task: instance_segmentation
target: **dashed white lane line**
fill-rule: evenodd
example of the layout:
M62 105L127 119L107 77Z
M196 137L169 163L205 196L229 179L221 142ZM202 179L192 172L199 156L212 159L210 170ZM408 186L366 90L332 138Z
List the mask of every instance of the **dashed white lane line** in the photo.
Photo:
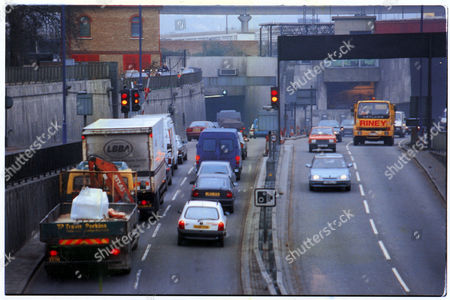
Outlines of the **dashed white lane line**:
M374 222L373 219L371 219L369 220L373 231L375 235L378 235L378 232Z
M360 182L360 176L358 171L355 172L355 173L357 181Z
M186 182L187 178L186 176L182 181L180 185L180 186L184 184Z
M360 184L359 183L359 187L361 195L361 196L365 196L364 190L362 185Z
M191 174L194 168L195 167L191 167L191 168L188 172L188 174Z
M163 214L163 217L165 217L167 213L171 206L170 203L165 210Z
M178 189L174 195L172 199L172 201L176 200L177 195L180 193L180 189Z
M148 244L145 251L143 257L142 255L141 261L144 261L146 258L148 254L151 247L151 244Z
M354 158L351 154L350 157L353 163L355 162L354 159Z
M354 165L355 170L357 170L357 166L356 162L353 162L353 167Z
M410 290L406 284L403 280L399 273L395 267L393 267L392 270L395 276L401 285L405 292L409 293L410 291Z
M352 152L351 151L347 149L350 156L351 154L352 156Z
M370 210L368 204L366 200L363 201L364 205L366 214L370 214Z
M387 250L384 245L384 243L380 240L379 239L378 243L386 259L386 260L390 260L391 258Z
M137 289L138 287L140 276L142 271L143 270L139 269L136 274L136 280L134 285L134 289Z
M247 191L247 189L244 189L243 192L246 193Z
M155 230L152 235L152 238L155 238L161 226L161 222L160 224L159 222Z
M251 173L252 167L252 165L250 165L249 168L249 173Z

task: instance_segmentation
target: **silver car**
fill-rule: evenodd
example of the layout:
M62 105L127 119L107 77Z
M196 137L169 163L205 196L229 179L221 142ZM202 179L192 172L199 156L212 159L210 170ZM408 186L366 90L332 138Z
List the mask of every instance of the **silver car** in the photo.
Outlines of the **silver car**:
M236 176L229 162L227 161L203 161L200 165L199 169L195 175L189 183L194 184L197 177L202 174L225 174L229 176L231 178L232 182L236 184Z
M346 164L346 163L342 154L318 154L313 157L312 164L306 164L306 168L310 168L309 181L309 189L312 191L317 188L326 187L338 187L343 188L347 191L351 191L351 173L349 169L352 165L352 163Z

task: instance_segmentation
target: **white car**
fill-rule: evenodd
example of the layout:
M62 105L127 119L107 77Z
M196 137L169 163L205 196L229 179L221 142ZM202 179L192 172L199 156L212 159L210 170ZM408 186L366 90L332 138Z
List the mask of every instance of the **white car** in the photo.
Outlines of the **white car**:
M190 182L190 184L194 184L194 181L195 183L197 177L202 174L224 174L228 175L231 179L233 183L236 183L236 176L229 162L227 161L204 161L202 162L201 162L200 166L194 177Z
M221 248L224 246L224 239L226 235L227 223L227 219L220 203L211 201L203 201L189 200L185 205L181 213L181 215L178 221L178 245L182 245L185 239L210 240L216 240Z

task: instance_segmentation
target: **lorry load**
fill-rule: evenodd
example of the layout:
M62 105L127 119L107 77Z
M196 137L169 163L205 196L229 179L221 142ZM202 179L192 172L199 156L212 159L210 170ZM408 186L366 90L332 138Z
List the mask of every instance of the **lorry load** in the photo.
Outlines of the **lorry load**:
M241 119L241 113L236 111L237 110L222 110L217 113L216 118L218 123L220 127L227 128L234 128L242 132L244 129L244 125Z
M73 199L72 204L70 218L74 220L79 219L102 219L108 216L108 209L109 207L108 198L105 192L100 189L94 188L84 187L81 191L78 196Z

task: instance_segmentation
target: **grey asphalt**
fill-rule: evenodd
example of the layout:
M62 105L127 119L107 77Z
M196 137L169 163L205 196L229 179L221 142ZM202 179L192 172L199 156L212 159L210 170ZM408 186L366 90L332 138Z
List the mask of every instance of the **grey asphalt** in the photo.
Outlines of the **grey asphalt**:
M173 183L166 195L160 214L163 215L166 209L170 206L165 216L160 221L160 225L157 231L158 225L152 226L141 235L138 248L133 254L133 265L131 273L127 275L100 275L96 273L84 273L78 270L68 270L70 276L56 279L48 277L42 265L38 269L25 290L25 294L105 294L166 295L184 294L201 295L242 295L240 257L242 232L246 208L251 201L252 187L256 174L256 165L257 159L262 153L264 144L262 139L256 139L249 142L249 156L244 162L243 174L239 183L239 192L237 201L235 205L235 212L228 217L228 234L225 240L225 248L220 248L213 242L203 242L191 241L183 246L177 246L177 221L179 216L178 212L189 198L191 190L188 173L193 166L195 153L195 142L189 142L188 147L188 156L189 160L179 167L173 179Z
M323 237L312 244L308 242L309 250L303 246L302 251L291 264L283 257L284 267L295 282L290 293L300 295L439 295L444 294L446 254L446 208L439 194L422 169L412 160L408 163L390 180L385 174L386 168L396 162L403 153L397 146L390 147L375 143L359 146L348 145L352 138L346 137L343 142L338 144L337 152L343 154L349 163L352 156L356 165L352 170L353 180L352 190L348 192L336 190L309 191L307 176L308 170L304 165L310 162L314 154L308 153L307 139L287 141L286 145L294 145L293 175L290 179L290 201L288 211L289 232L284 254L301 247L305 240L321 232ZM342 215L344 210L354 215L350 220L325 234L324 228ZM361 180L357 180L356 171Z

